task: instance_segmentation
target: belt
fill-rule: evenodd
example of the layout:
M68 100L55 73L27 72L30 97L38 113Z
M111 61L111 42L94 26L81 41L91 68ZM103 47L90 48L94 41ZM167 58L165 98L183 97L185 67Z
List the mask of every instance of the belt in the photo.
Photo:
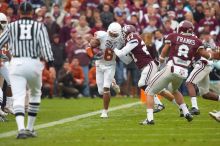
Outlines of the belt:
M27 57L26 58L38 59L40 57L32 56L28 56L30 57L25 56L21 56L17 55L12 57L17 58Z

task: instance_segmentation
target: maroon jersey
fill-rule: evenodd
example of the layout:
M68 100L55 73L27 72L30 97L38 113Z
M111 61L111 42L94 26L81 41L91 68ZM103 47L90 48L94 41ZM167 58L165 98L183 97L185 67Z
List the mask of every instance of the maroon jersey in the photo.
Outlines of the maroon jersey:
M147 65L153 60L149 51L144 42L139 36L138 34L132 33L128 35L126 41L126 45L128 44L132 45L136 45L130 52L130 54L138 68L138 69L142 69L143 67Z
M192 61L196 55L198 48L204 48L202 41L195 36L184 35L176 33L170 33L165 40L165 43L167 43L171 44L169 56L169 60L172 60L175 65L185 67L183 68L188 68L191 64Z
M209 31L212 31L216 29L216 26L218 26L218 21L216 19L212 18L205 18L201 20L200 19L199 26L203 27L201 26L205 27L203 26L209 26Z

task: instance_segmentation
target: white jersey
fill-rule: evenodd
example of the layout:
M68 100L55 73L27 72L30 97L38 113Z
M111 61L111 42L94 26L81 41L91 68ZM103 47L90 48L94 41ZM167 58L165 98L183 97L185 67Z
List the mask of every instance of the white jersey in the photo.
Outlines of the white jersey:
M107 32L103 31L97 31L96 33L95 31L95 36L98 40L99 38L100 44L99 49L102 50L103 54L104 54L102 59L98 60L96 60L96 65L101 65L99 64L107 65L116 64L116 56L113 50L107 50L106 45L107 41L111 41L115 49L116 47L121 49L124 44L121 38L121 36L119 39L113 40L109 37ZM113 54L112 55L111 59L107 60L103 57L107 54L109 55Z

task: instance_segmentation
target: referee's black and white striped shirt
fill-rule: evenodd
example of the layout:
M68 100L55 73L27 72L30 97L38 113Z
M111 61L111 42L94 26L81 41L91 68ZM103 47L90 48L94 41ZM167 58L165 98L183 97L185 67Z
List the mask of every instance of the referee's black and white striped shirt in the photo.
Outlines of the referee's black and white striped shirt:
M18 20L7 25L7 26L3 33L1 34L0 39L0 50L6 42L7 43L9 44L9 50L11 51L12 55L12 56L19 57L26 57L37 58L42 57L48 62L53 61L53 55L48 35L46 28L42 23L35 21L30 18L22 18Z

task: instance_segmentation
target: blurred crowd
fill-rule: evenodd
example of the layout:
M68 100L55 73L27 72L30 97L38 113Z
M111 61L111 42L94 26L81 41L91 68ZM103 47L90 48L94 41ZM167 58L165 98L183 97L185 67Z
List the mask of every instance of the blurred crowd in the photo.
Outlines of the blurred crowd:
M92 97L99 96L97 91L94 62L87 54L86 48L90 39L97 30L106 30L109 24L114 21L120 23L121 25L130 24L134 25L143 38L147 46L156 48L159 54L162 48L164 37L168 34L174 32L180 21L185 20L191 21L195 27L194 31L197 36L202 39L204 43L212 47L220 46L220 1L216 0L64 0L28 0L33 4L34 12L33 19L41 22L45 24L47 28L55 60L54 64L57 72L56 78L52 78L46 64L43 73L43 79L42 96L51 98L54 96L60 96L68 98L72 97L76 98L81 96ZM121 95L130 96L138 96L139 92L137 88L137 84L139 77L139 73L134 63L127 65L123 64L118 58L115 78L117 83L121 88ZM22 0L0 0L0 11L7 15L9 22L13 22L19 18L18 12L18 8ZM216 65L210 75L213 82L220 80L220 65ZM181 89L182 93L187 95L184 85Z

